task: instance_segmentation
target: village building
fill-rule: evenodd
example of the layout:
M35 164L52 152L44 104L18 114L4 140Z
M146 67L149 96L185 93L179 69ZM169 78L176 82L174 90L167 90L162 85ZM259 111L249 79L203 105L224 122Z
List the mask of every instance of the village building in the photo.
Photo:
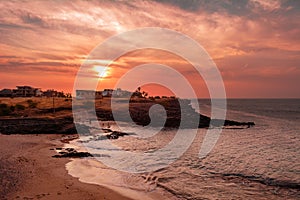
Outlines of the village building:
M129 97L133 94L131 92L124 90L120 89L122 88L117 88L117 89L113 91L113 96L116 97L121 97L119 98L125 97Z
M63 93L65 92L59 92L55 90L51 89L47 89L49 90L42 92L42 96L49 97L65 97L67 96Z
M64 92L59 92L55 90L51 89L46 91L42 91L40 88L36 88L29 86L16 86L16 89L9 89L5 88L1 90L0 91L0 97L44 97L42 96L49 97L71 97L71 94L64 94Z
M52 89L48 89L50 90L47 90L43 92L43 96L48 97L56 97L58 92Z
M103 91L85 90L76 90L76 98L79 99L90 99L94 98L96 99L100 99L104 97L112 97L112 96L120 98L123 97L129 97L131 96L131 92L130 92L119 88L115 90L111 89L104 89Z
M5 89L7 88L3 89L0 91L0 97L11 97L13 95L13 91L10 89Z
M30 86L15 86L18 88L14 89L7 89L7 88L0 90L0 97L71 97L71 94L64 94L64 92L59 92L53 89L49 89L45 91L43 91L39 88L35 88ZM116 90L112 89L104 89L103 91L85 90L76 90L76 98L79 99L101 99L104 97L111 97L113 96L119 98L134 96L141 96L140 92L135 95L128 91L117 88Z
M41 94L41 89L39 88L34 88L30 86L17 86L16 85L17 89L14 89L13 92L12 96L19 97L30 97L37 96Z
M102 93L102 96L105 97L111 97L114 91L113 89L104 89Z
M79 99L100 99L104 96L102 96L102 92L101 91L87 90L76 90L76 98Z

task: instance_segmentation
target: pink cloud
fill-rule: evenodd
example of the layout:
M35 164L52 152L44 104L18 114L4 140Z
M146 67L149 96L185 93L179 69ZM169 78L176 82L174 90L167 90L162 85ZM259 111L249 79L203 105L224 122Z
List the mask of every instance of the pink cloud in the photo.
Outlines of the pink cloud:
M296 85L300 84L295 76L299 74L300 39L299 20L299 12L295 12L296 8L282 1L270 1L250 0L245 4L234 7L237 2L232 4L229 8L221 6L227 2L195 6L193 3L193 9L182 2L171 2L163 3L152 1L33 1L1 1L0 6L0 47L1 51L0 58L1 86L6 87L12 87L17 84L14 80L20 73L25 72L21 79L24 84L31 83L35 79L36 85L43 84L38 74L47 74L47 77L54 77L59 74L61 85L48 80L47 85L72 89L72 82L80 65L94 47L110 36L128 30L141 27L159 27L168 28L182 32L199 42L208 52L216 62L224 78L228 93L232 96L237 97L250 96L244 92L248 85L255 85L256 91L250 93L254 98L270 92L269 96L280 96L284 93L288 97L300 97L300 92L293 92L287 93L287 88L291 91L297 90ZM115 82L118 77L134 64L133 57L124 56L118 59L110 76L106 78L104 86L109 88L109 81ZM180 66L181 71L192 78L193 72L179 60L169 60L168 64ZM140 56L137 58L146 62L150 61L162 62L160 58ZM270 87L277 83L279 91L273 91ZM268 83L264 83L267 78Z

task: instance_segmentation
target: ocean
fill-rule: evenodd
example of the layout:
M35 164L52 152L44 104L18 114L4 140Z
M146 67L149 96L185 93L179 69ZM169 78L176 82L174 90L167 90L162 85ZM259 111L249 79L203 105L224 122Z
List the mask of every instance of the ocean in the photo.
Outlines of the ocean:
M224 129L212 151L204 158L200 159L198 154L205 135L208 129L197 129L194 140L187 150L177 159L170 163L168 158L161 158L161 164L167 164L163 168L148 172L138 173L130 173L113 169L94 158L74 159L65 166L69 174L84 182L102 185L111 188L136 199L154 199L158 197L165 199L300 199L300 99L228 99L227 104L227 119L242 121L253 121L256 125L250 128L240 129ZM125 151L140 152L154 151L162 148L170 142L176 136L176 130L163 130L148 138L140 138L132 136L125 136L113 141L113 144ZM90 136L84 136L66 145L82 150L88 149L105 156L106 152L111 151L102 141L96 141ZM210 115L210 99L199 99L200 113ZM141 131L142 127L126 124L129 132ZM182 132L184 141L192 130L188 129ZM148 163L143 161L144 165L151 166L153 160L149 159ZM117 126L110 122L111 129L118 130ZM148 128L145 132L156 131ZM96 129L93 134L98 134ZM168 154L158 154L163 156Z

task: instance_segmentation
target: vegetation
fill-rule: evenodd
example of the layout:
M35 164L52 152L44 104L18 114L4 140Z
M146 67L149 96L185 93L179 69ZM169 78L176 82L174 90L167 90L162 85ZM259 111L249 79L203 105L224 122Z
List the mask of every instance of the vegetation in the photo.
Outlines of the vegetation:
M27 99L28 107L31 108L36 108L38 103L33 101L34 100L29 99L28 101Z
M15 106L11 105L10 108L10 109L13 113L15 110Z
M0 116L8 117L49 117L72 116L72 103L74 99L70 98L50 97L51 98L43 97L23 97L13 98L5 97L0 99ZM76 107L81 108L91 109L95 106L97 109L108 110L110 107L110 98L105 98L101 99L96 99L95 102L91 99L77 100L73 103ZM157 103L162 104L165 102L160 102L172 97L165 98L159 97L149 97L147 92L143 91L141 88L137 88L137 90L131 95L130 103L147 103L155 101ZM122 97L118 101L122 102Z
M66 102L66 98L61 98L55 97L57 98L35 97L24 97L12 98L6 97L8 98L1 98L0 101L1 106L0 111L0 116L21 117L48 117L68 116L72 115L71 108L72 110L72 99L68 99ZM55 108L55 114L53 114L53 105Z
M1 103L0 106L0 116L5 116L10 114L11 112L10 108L7 104L3 103Z
M141 87L138 87L135 91L134 93L133 91L132 97L145 98L149 97L148 96L148 93L144 91L141 91Z
M16 104L15 106L16 110L20 111L25 110L25 106L21 104Z

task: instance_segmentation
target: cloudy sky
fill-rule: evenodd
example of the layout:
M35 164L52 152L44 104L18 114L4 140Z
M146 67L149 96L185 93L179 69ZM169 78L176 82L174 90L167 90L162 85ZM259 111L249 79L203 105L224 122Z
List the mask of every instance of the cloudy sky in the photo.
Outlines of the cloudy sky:
M75 77L80 66L95 47L109 37L126 31L144 27L158 27L171 29L182 33L192 38L204 47L218 67L223 78L228 98L274 98L295 97L300 98L300 11L300 0L247 0L233 1L229 0L219 1L198 0L126 1L66 1L62 0L44 1L3 1L0 4L0 88L13 88L17 85L30 85L46 89L51 88L72 92ZM148 50L141 52L131 52L118 59L115 63L123 62L124 66L118 68L116 64L112 64L109 70L105 72L105 80L101 86L106 87L114 87L113 83L132 66L143 63L154 62L177 66L180 72L189 71L185 75L199 88L206 86L201 83L197 84L198 78L188 70L190 64L177 57L164 52L154 53ZM200 97L208 97L205 91ZM161 59L163 55L169 59Z

